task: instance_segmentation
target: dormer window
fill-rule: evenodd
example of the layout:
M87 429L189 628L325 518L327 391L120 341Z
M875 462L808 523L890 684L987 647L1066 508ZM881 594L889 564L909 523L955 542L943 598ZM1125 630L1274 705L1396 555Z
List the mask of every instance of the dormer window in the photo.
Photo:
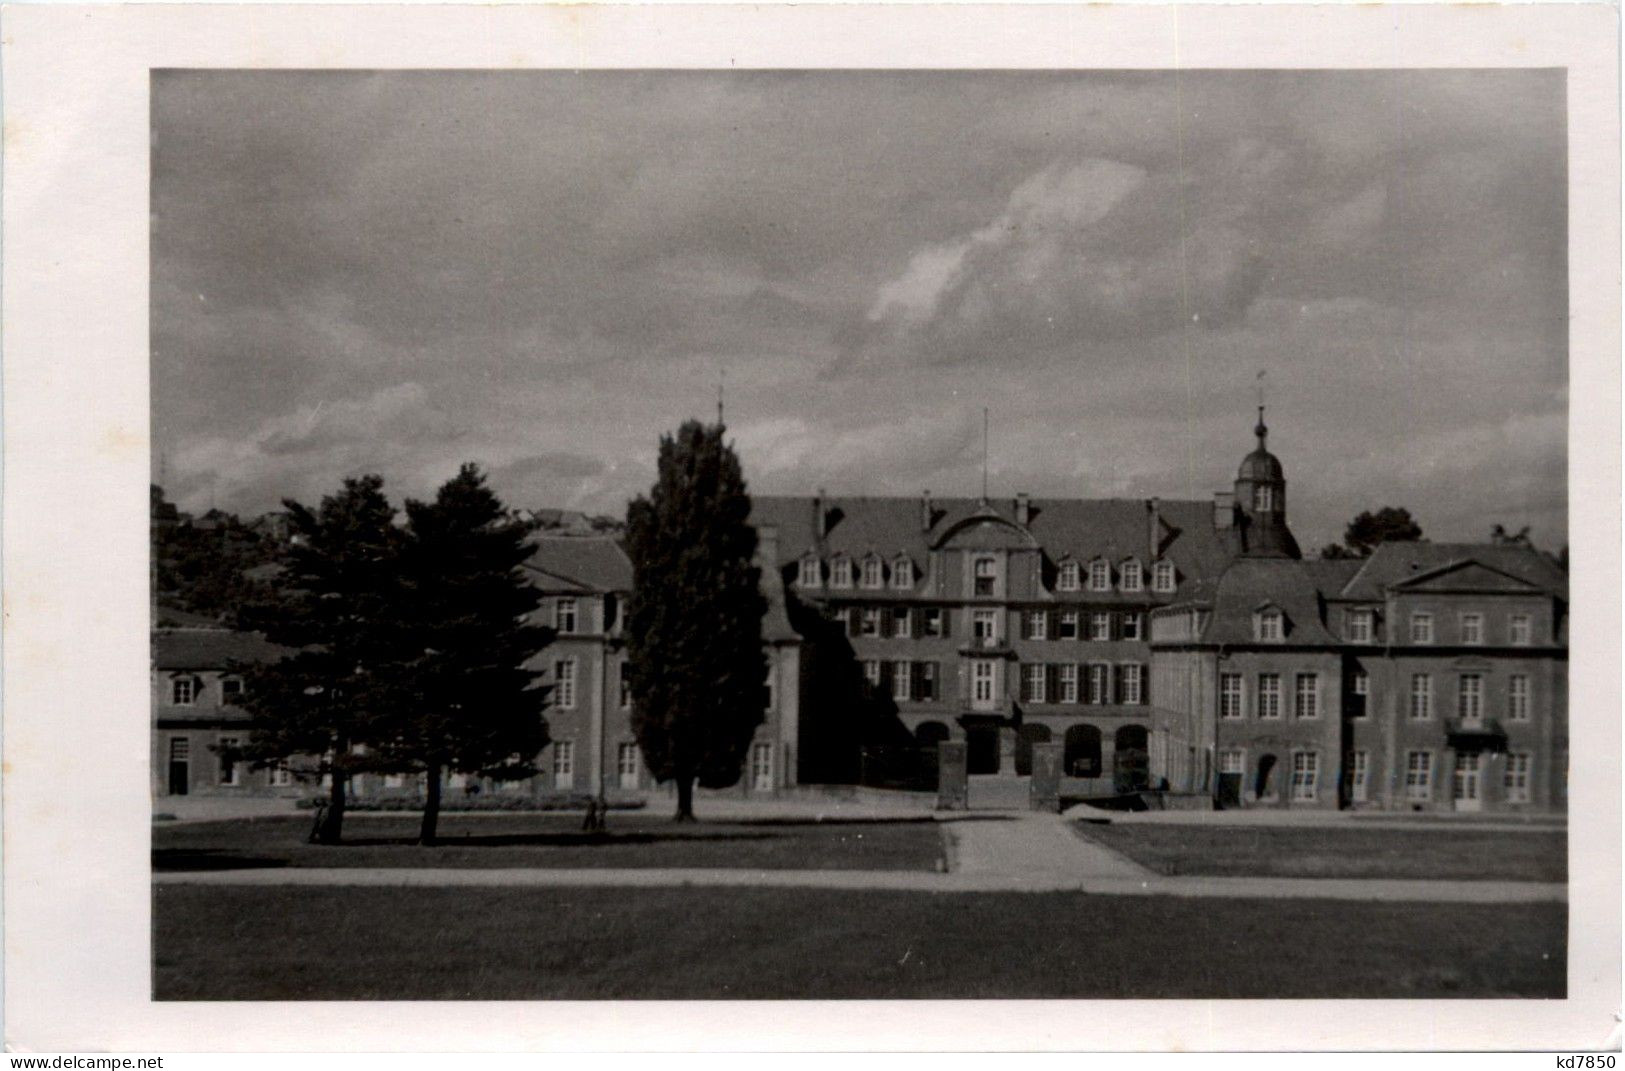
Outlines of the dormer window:
M976 559L973 566L973 594L977 596L992 596L996 594L997 571L997 563L995 559L985 557Z
M868 558L862 564L862 587L869 589L877 589L883 587L884 583L882 562L877 558Z
M850 588L852 584L852 568L851 561L844 557L838 557L832 562L831 571L830 586L836 588Z
M1080 568L1078 563L1074 561L1068 561L1060 564L1057 583L1058 590L1070 592L1078 591L1080 587Z
M242 679L234 677L225 677L221 681L222 702L228 705L238 704L244 693L244 685Z
M1274 509L1273 487L1269 485L1259 485L1254 487L1253 500L1255 512L1267 512Z
M799 569L798 586L804 588L815 588L821 585L821 564L818 558L809 555L801 560Z
M192 706L196 701L200 692L199 681L192 677L181 677L174 680L172 684L172 704Z
M1156 561L1153 573L1153 588L1155 592L1162 594L1169 594L1174 592L1176 588L1176 580L1174 564L1170 561Z
M1110 566L1105 560L1097 560L1090 563L1089 572L1089 590L1098 592L1109 591L1111 587Z
M908 590L914 586L913 564L911 560L905 556L896 559L893 564L892 571L892 587L899 590Z
M1280 609L1273 607L1267 607L1258 611L1255 618L1255 632L1257 640L1261 642L1278 642L1282 640L1284 633L1284 616Z
M1123 563L1120 581L1120 590L1127 592L1138 592L1143 590L1143 570L1137 559L1130 558Z
M572 634L577 631L578 615L578 607L576 598L567 597L558 599L555 606L555 620L557 632L561 634Z
M1353 609L1348 612L1345 631L1346 639L1352 643L1369 643L1373 641L1374 626L1374 612L1369 609Z

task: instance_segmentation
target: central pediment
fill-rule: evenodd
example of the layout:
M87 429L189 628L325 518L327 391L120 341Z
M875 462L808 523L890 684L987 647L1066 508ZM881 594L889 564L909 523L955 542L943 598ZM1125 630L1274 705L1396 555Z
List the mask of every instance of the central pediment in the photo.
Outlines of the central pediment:
M1540 592L1538 586L1474 560L1469 559L1450 563L1394 583L1391 587L1396 591L1410 593L1453 594L1492 593L1521 594L1535 594Z

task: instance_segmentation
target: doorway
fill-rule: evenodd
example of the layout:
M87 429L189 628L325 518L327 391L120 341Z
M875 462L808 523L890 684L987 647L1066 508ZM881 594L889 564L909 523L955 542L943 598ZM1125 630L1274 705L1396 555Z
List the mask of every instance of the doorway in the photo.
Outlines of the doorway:
M1035 724L1023 725L1017 735L1014 758L1016 776L1030 776L1032 771L1034 744L1049 743L1052 737L1051 731L1047 726Z
M1118 729L1114 738L1114 791L1121 793L1140 791L1150 788L1148 733L1143 725L1127 725Z
M168 771L168 794L173 796L189 794L189 737L171 737L169 743Z
M1482 801L1481 782L1481 754L1476 752L1458 752L1456 756L1453 780L1453 791L1454 809L1459 812L1477 812L1481 810Z
M999 729L995 727L978 727L967 729L966 737L967 745L967 773L971 775L998 774L1000 766L1000 752Z

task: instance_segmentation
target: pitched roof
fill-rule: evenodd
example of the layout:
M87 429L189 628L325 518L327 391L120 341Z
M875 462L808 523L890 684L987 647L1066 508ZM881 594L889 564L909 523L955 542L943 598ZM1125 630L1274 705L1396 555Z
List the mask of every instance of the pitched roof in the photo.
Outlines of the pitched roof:
M272 643L259 634L215 627L211 628L155 628L151 635L153 663L157 670L202 670L223 668L230 662L258 663L276 661L290 653L289 649Z
M1340 597L1348 599L1381 599L1389 587L1457 564L1474 563L1532 585L1560 598L1567 598L1567 577L1550 557L1528 545L1407 542L1386 542L1378 545L1372 556L1360 563L1360 568L1341 590Z
M932 498L931 526L925 527L921 497L826 497L822 505L831 523L822 541L814 535L812 497L758 496L753 499L752 523L775 525L779 530L779 567L814 552L826 558L843 553L856 559L874 553L889 559L901 551L920 559L944 532L975 514L983 504L976 498ZM1107 558L1117 562L1134 556L1147 565L1152 561L1150 503L1143 499L1032 499L1027 528L1051 560ZM1217 575L1232 557L1221 533L1213 527L1213 503L1199 500L1158 500L1161 556L1173 560L1184 580ZM997 502L991 507L998 516L1014 521L1014 503Z
M616 540L608 537L560 536L533 536L535 549L526 566L540 575L535 582L540 589L591 592L629 592L632 585L632 567L627 555Z
M1263 605L1278 607L1286 616L1285 644L1335 645L1339 642L1324 626L1322 590L1317 584L1317 574L1329 571L1316 568L1322 563L1273 558L1242 558L1236 560L1219 579L1212 600L1212 612L1202 638L1203 642L1238 645L1256 643L1253 613Z

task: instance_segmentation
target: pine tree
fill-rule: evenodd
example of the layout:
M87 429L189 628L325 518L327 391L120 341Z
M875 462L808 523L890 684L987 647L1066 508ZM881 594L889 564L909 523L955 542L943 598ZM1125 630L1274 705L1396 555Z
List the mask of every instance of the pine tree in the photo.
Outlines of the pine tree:
M487 487L478 467L468 463L442 487L432 502L407 501L408 536L403 558L404 591L402 659L387 728L379 727L372 760L379 768L426 774L427 789L420 841L435 843L443 772L458 772L514 781L535 774L534 759L550 742L543 710L549 690L535 686L540 674L524 667L552 640L552 630L526 621L541 599L520 568L533 551L528 541L533 525L512 515Z
M394 510L382 493L382 477L371 475L345 480L340 493L325 497L315 512L291 500L285 502L296 539L272 597L244 612L244 624L296 652L279 662L242 669L245 680L243 703L253 717L249 741L238 754L259 766L285 763L298 756L318 756L316 767L294 771L303 777L329 775L329 802L316 836L323 843L337 843L341 837L346 787L351 774L371 761L365 747L396 694L393 665L398 659L400 590L398 576L401 534L393 524Z
M657 480L648 497L641 496L628 507L628 551L633 567L633 593L626 623L634 729L647 764L659 781L676 781L678 821L693 820L693 785L716 789L737 783L755 729L763 720L767 696L761 626L766 607L755 562L756 534L748 521L751 506L739 460L723 439L724 426L687 421L674 436L661 436Z

